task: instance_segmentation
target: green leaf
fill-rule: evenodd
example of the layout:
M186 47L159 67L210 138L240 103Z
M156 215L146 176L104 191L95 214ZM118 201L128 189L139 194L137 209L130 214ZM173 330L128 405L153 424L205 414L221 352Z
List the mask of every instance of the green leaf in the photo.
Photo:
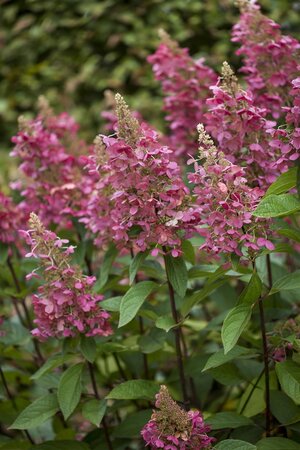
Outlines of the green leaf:
M271 184L267 191L265 195L266 196L273 194L277 194L276 195L284 193L295 187L297 182L297 167L293 167L279 176L275 182Z
M49 441L42 444L36 445L32 447L30 447L30 450L90 450L90 448L87 443L70 440L56 440L54 441Z
M136 254L132 260L130 265L129 268L129 280L130 286L134 281L135 277L140 266L146 258L147 257L149 252L147 251L145 252L140 252Z
M134 413L128 416L117 426L113 432L113 437L124 438L140 438L140 432L144 425L151 419L152 410L147 410L142 410Z
M219 367L215 367L217 368L210 369L210 375L221 384L227 385L230 386L240 384L244 381L235 364L231 363L227 363Z
M247 417L253 417L261 413L265 410L266 406L265 401L265 381L263 376L256 376L248 385L243 391L239 404L238 408L238 412L243 411L243 415ZM276 375L274 371L270 371L270 389L276 390L278 386L277 379Z
M153 290L158 285L151 281L143 281L131 287L123 297L121 301L120 310L120 315L118 327L120 328L128 323L134 318L147 297Z
M283 391L298 405L300 404L300 366L293 361L287 359L287 361L276 363L275 369L281 386Z
M10 427L12 429L21 429L19 430L29 429L37 426L41 424L54 415L59 409L59 407L56 396L55 394L48 394L44 396L39 398L23 410L14 422Z
M207 419L207 423L211 426L212 430L215 430L228 428L232 428L232 429L249 425L253 424L252 420L246 417L233 412L220 412L212 416Z
M32 448L30 442L25 442L15 441L13 442L9 442L2 444L0 444L0 449L3 450L30 450L28 449Z
M149 354L157 351L164 347L166 340L166 335L165 331L161 329L154 328L152 329L151 329L149 334L145 334L141 336L140 337L138 341L139 346L141 351L144 353Z
M179 297L183 298L186 292L188 279L188 275L186 265L182 257L177 257L175 258L168 254L165 257L165 262L167 275L170 282L175 292Z
M9 247L8 245L2 242L0 242L0 265L2 265L6 263L8 255Z
M193 265L194 265L196 261L195 252L194 248L192 244L189 240L184 240L182 243L182 250L184 255L184 259Z
M53 356L48 358L46 362L31 376L31 379L36 380L37 380L47 373L53 369L58 367L67 362L75 358L74 357L73 355L55 355Z
M114 388L112 390L107 396L106 398L109 399L129 400L136 399L142 399L153 400L159 389L159 385L153 381L143 380L130 380L120 384Z
M241 294L238 301L238 304L253 304L260 297L262 289L262 283L256 271L254 271L250 280L246 287Z
M96 355L97 350L95 340L93 337L87 337L83 334L80 339L80 349L82 353L86 360L92 363L95 361Z
M225 319L222 327L221 336L224 348L224 353L226 354L234 347L238 340L240 336L248 324L250 320L252 312L252 309L250 305L241 304L233 308L228 314Z
M273 437L269 438L265 438L256 443L257 449L258 450L300 450L300 444L293 441L289 439L278 437Z
M79 402L81 395L82 389L82 385L81 381L82 377L82 372L84 365L80 363L68 368L63 374L60 380L58 388L58 397L59 405L65 419L69 417L75 409Z
M172 317L169 315L165 315L160 317L156 320L155 325L157 328L165 330L167 332L171 329L177 325L174 321Z
M283 290L290 290L299 289L300 287L300 270L298 270L294 272L286 275L278 280L275 281L270 292L270 295Z
M274 195L273 194L263 198L253 213L253 216L265 218L286 216L294 213L300 210L300 203L299 199L295 196L291 194Z
M208 284L201 289L202 290L197 291L192 295L191 296L186 298L182 304L181 311L183 316L185 317L195 305L206 299L208 296L218 288L228 282L228 280L226 279L219 279L212 284Z
M253 354L253 350L251 350L247 348L236 345L235 347L226 354L225 354L223 349L211 355L207 361L203 369L203 372L210 369L220 366L234 359L247 355Z
M294 401L283 392L276 390L270 390L270 397L271 411L273 415L278 421L280 423L284 425L291 424L300 421L300 408L295 405Z
M118 250L114 244L111 244L111 245L105 255L101 267L100 272L100 276L95 285L94 286L94 290L97 292L103 288L106 283L108 279L111 268L114 261L118 253Z
M232 439L229 439L222 441L215 446L214 447L215 450L257 450L256 446L250 443L244 441Z
M96 426L99 427L102 420L105 414L107 406L107 404L105 400L92 399L84 404L82 409L82 413L85 418L86 419Z
M277 230L277 233L282 236L287 237L287 238L295 241L299 243L300 243L300 232L296 230L292 229L279 229L281 230Z
M114 297L101 301L101 307L106 310L109 311L114 312L118 312L120 309L120 305L122 297L123 296L118 296Z

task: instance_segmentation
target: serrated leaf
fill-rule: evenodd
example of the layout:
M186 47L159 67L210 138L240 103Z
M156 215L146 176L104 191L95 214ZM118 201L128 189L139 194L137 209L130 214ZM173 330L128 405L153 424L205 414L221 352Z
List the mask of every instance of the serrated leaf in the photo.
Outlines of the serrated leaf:
M270 295L283 290L290 290L299 289L300 287L300 270L298 270L294 272L286 275L278 280L275 281L270 292Z
M167 275L170 282L175 292L179 297L183 298L186 292L188 279L188 275L186 265L182 257L177 257L175 258L168 254L165 257L165 262Z
M86 360L92 363L95 361L96 355L97 350L95 340L93 337L88 337L84 335L82 335L80 339L80 349L82 353Z
M93 424L98 427L99 427L102 420L104 416L106 411L107 405L105 400L92 399L84 404L82 409L82 413L85 418Z
M256 446L248 442L243 441L234 439L229 439L222 441L215 446L214 447L215 450L257 450Z
M236 345L236 346L226 354L224 354L224 350L221 350L211 355L207 361L202 371L204 371L203 372L212 368L218 367L236 358L243 357L241 356L255 354L252 352L254 351L247 348Z
M256 271L252 273L252 275L250 280L246 287L241 294L238 300L238 304L252 304L260 297L262 289L262 283Z
M273 194L277 194L276 195L284 193L295 187L297 182L297 167L293 167L286 172L282 173L277 179L274 183L271 184L266 193L266 196Z
M228 313L225 319L222 327L221 336L224 348L224 353L226 354L234 347L238 340L240 336L248 324L250 320L252 312L251 306L242 304L235 307Z
M120 310L120 315L118 327L120 328L130 322L134 318L147 297L153 291L157 284L151 281L143 281L131 287L123 297L121 301Z
M232 429L249 425L253 424L252 420L247 417L241 415L233 412L221 412L215 414L207 419L207 423L211 426L212 430L215 430L228 428L232 428Z
M82 389L82 385L81 381L82 377L82 372L84 365L80 363L68 368L63 374L60 380L58 388L58 397L59 405L65 419L69 417L75 409L79 402L81 395Z
M300 450L300 444L293 441L289 439L278 437L273 437L269 438L265 438L256 443L257 449L258 450Z
M21 429L19 430L29 429L40 425L55 414L59 409L58 401L55 394L48 394L44 396L39 398L23 410L14 422L10 427L12 429Z
M130 265L129 268L129 281L130 285L132 284L134 280L138 270L140 266L146 258L148 256L149 252L147 251L145 252L140 252L136 254L132 260Z
M298 405L300 404L300 366L293 361L287 359L287 361L276 363L275 369L281 386L283 391Z
M130 380L120 384L114 388L112 390L106 397L108 399L131 400L134 399L142 399L153 400L159 389L159 385L152 381L144 380Z
M275 217L281 217L289 215L294 213L300 210L300 203L299 199L295 196L291 194L287 194L275 195L272 194L263 198L255 210L252 214L256 217L268 218Z

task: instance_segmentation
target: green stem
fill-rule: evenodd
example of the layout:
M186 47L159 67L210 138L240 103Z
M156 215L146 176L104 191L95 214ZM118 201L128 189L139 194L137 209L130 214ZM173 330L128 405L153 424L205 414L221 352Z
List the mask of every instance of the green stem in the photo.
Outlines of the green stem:
M179 325L173 329L175 337L175 343L177 359L177 363L182 393L183 401L186 410L190 409L189 408L189 400L187 390L187 385L185 377L183 360L183 356L181 346L181 331L179 323L180 323L176 307L174 290L167 273L167 280L169 292L169 296L172 314L174 322ZM166 260L164 256L165 263L166 265Z
M260 296L258 300L259 313L260 321L260 326L262 339L263 355L264 368L265 380L265 400L266 404L265 415L265 421L266 437L270 437L271 427L271 418L270 395L270 381L269 362L268 347L266 331L265 320L264 307L263 303L266 296ZM267 261L268 276L269 284L272 279L271 272L269 272L270 267L271 267L270 263L270 259ZM256 270L255 261L253 265L254 270Z
M253 385L251 391L250 391L248 396L243 405L243 406L240 411L240 414L243 414L244 411L252 396L256 388L264 373L265 369L264 368L258 377L256 381Z

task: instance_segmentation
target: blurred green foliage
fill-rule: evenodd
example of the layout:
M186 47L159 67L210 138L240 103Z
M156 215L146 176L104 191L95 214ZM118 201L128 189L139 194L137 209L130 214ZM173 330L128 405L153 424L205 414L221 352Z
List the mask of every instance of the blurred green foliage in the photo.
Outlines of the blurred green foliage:
M83 132L89 141L99 129L101 122L100 113L103 108L104 90L108 88L126 95L130 105L141 112L148 120L159 126L161 115L161 103L158 84L153 80L150 66L146 61L146 56L153 52L158 43L157 30L162 27L183 46L189 47L193 55L206 57L210 65L218 68L225 58L238 66L238 59L233 55L234 47L230 40L230 28L239 15L231 0L39 0L0 0L0 128L1 150L8 150L11 135L16 132L18 115L26 113L35 114L38 95L44 94L57 111L67 110L81 123ZM264 10L274 19L280 22L287 33L300 37L300 3L287 0L262 0Z

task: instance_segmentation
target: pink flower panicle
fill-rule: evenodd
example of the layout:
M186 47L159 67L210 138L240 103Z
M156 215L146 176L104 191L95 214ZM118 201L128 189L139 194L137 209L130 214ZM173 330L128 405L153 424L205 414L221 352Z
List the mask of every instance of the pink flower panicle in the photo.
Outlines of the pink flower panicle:
M271 146L281 152L276 163L281 172L285 172L296 163L294 162L299 159L300 153L300 77L298 76L293 81L292 79L290 94L291 98L293 98L292 106L283 107L283 111L285 112L285 120L286 124L270 131L271 137L270 146ZM299 75L300 66L298 66L298 75Z
M133 245L142 251L157 245L170 247L175 257L180 251L182 236L189 234L192 228L193 214L193 207L189 205L190 199L189 192L182 180L178 164L170 159L171 150L160 143L156 132L144 124L140 125L136 118L132 115L121 96L116 96L117 105L118 129L116 138L101 136L97 137L95 148L89 167L92 173L98 173L99 178L88 208L87 214L82 220L96 236L95 241L98 246L102 246L112 240L120 246L124 247Z
M161 82L163 92L165 96L164 103L164 108L167 113L166 119L170 124L170 135L168 140L168 144L173 150L176 156L184 156L197 150L197 146L196 125L204 120L203 114L207 111L205 101L209 94L209 86L216 83L216 75L213 70L205 66L203 58L195 61L190 56L187 48L180 48L176 42L170 39L166 32L161 31L162 42L154 54L148 57L148 61L152 64L155 78Z
M63 142L66 149L68 149L70 154L77 154L86 153L86 143L78 138L79 125L76 122L66 111L58 115L55 115L53 110L50 106L48 100L44 96L40 96L38 100L39 117L42 119L45 126L48 130L56 134Z
M149 422L142 429L141 434L146 444L153 450L162 448L166 450L192 450L211 449L214 438L209 437L207 434L210 430L209 426L205 424L202 416L199 411L191 411L187 412L180 408L176 402L171 397L166 386L161 386L159 393L156 396L156 401L155 405L157 409L153 413Z
M195 184L194 193L196 197L196 203L198 207L199 221L198 233L205 238L205 243L200 247L215 255L222 253L235 253L240 256L244 255L241 250L242 245L248 250L249 256L263 248L274 250L274 245L267 239L270 232L268 220L255 218L251 215L264 193L260 188L251 188L247 183L244 169L232 163L215 147L214 143L205 130L203 124L198 125L200 149L199 160L189 160L194 164L195 172L189 175L189 180ZM202 165L198 165L200 160L204 161Z
M227 62L223 62L222 75L219 79L217 85L211 87L214 96L206 101L210 111L206 115L206 129L217 141L227 159L233 163L244 167L248 182L253 186L258 186L266 190L271 183L275 181L280 172L277 166L277 161L281 155L280 149L276 149L271 142L272 129L277 123L269 121L264 118L265 110L254 105L251 93L244 91L239 84L237 78Z
M106 336L112 333L108 320L110 315L100 307L100 302L104 296L92 294L95 277L84 276L79 266L72 266L70 256L74 251L74 247L65 245L69 240L59 238L54 232L47 230L35 214L31 213L29 222L30 230L20 232L26 240L27 244L31 244L31 252L25 256L39 258L44 276L44 284L40 286L38 294L33 296L33 305L35 316L34 322L37 326L31 333L42 341L52 337L73 337L79 334L83 334L87 336ZM40 277L34 270L27 278Z
M118 123L118 118L116 114L116 103L115 96L111 90L108 89L104 92L106 108L105 110L101 112L101 116L105 121L104 130L111 133L117 131ZM133 111L132 114L134 118L141 122L142 118L141 114L137 111Z
M63 114L57 117L53 116L50 110L46 110L47 104L43 103L42 112L35 120L27 120L20 118L20 129L18 134L11 139L15 146L11 155L21 159L20 169L24 179L11 185L20 191L23 198L19 207L28 218L30 211L36 212L47 226L52 223L67 227L71 225L70 216L76 216L78 211L84 208L86 198L92 189L90 180L84 175L84 167L86 163L86 157L75 155L79 151L75 144L79 140L75 138L77 126L72 119ZM82 144L82 148L86 150L86 146Z
M282 35L279 25L267 17L262 14L259 7L255 1L241 0L238 1L241 11L240 21L233 28L232 41L239 42L241 46L236 53L243 56L243 61L244 65L241 71L246 74L246 79L254 97L255 104L260 107L266 108L267 112L272 114L275 119L279 118L282 112L281 108L289 102L289 89L290 83L295 76L297 65L297 59L299 62L299 51L300 45L297 40L289 36Z
M21 217L20 212L17 206L13 203L12 199L0 191L0 242L5 244L9 244L16 241L16 230L18 230L20 221L21 221Z

